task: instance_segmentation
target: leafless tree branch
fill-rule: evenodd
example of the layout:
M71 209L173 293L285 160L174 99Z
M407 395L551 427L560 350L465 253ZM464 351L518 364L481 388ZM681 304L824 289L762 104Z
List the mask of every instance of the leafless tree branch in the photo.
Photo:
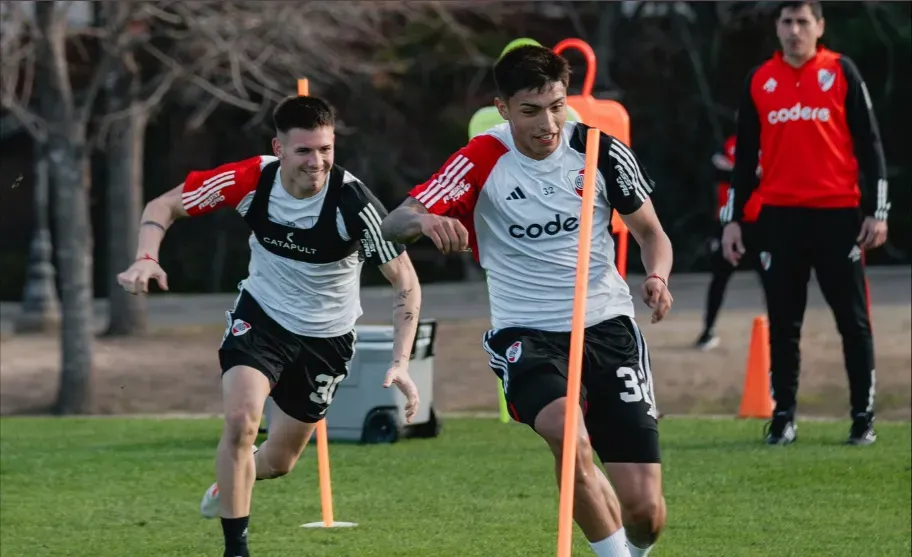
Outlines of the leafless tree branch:
M186 72L181 69L181 64L154 45L148 44L143 48L148 52L154 56L163 64L169 67L173 70L182 73L185 78L221 101L245 110L257 110L258 106L257 104L236 96L227 91L223 88L217 86L195 72Z
M151 113L156 106L160 105L182 72L174 69L160 75L157 79L151 92L143 98L137 99L131 99L130 105L122 109L105 114L101 117L98 123L98 129L96 133L97 141L92 147L103 147L111 126L121 119L129 117L136 110L145 113Z
M19 102L9 99L4 95L3 98L3 107L11 112L21 124L35 140L43 142L47 140L48 126L48 122L33 112L23 107Z
M37 62L36 43L33 38L34 27L27 19L21 3L15 2L2 2L2 8L5 15L4 20L7 30L0 35L0 105L11 113L33 138L41 142L46 141L48 122L29 108Z
M154 90L140 103L143 111L150 111L156 106L160 104L181 73L177 71L173 71L165 74L161 77L160 82Z
M52 69L53 85L80 123L92 116L95 100L115 64L122 62L126 52L139 51L147 53L161 68L141 107L147 111L163 100L169 91L180 89L184 99L199 106L189 124L198 127L222 103L251 112L249 125L257 125L268 113L268 107L294 91L295 80L307 76L316 90L332 87L350 87L356 76L368 77L380 73L390 76L404 74L413 62L394 54L402 45L402 37L393 30L418 22L433 33L448 33L464 52L468 64L484 67L491 62L472 44L470 31L455 17L461 9L475 12L482 4L493 19L508 11L495 3L461 0L419 3L400 1L370 2L274 1L266 11L259 0L201 0L193 2L166 0L159 2L105 2L102 7L106 22L86 29L67 29L65 3L55 2L49 27L52 31L51 47L55 55L47 57L60 63L68 36L92 37L98 41L99 56L87 85L75 96L65 64L58 63ZM23 91L21 80L27 79L25 50L13 49L22 60L5 56L2 62L4 106L11 102L10 91ZM128 108L100 115L98 130L105 134L111 123L130 114ZM145 26L146 34L135 32L135 25ZM27 109L28 101L18 103L22 109ZM6 79L12 73L17 81Z
M104 37L101 42L102 55L101 60L95 68L90 82L77 114L78 122L87 123L92 113L97 96L118 59L129 49L131 37L127 29L135 14L134 5L118 2L112 2L107 5Z
M69 77L69 69L66 63L66 46L67 12L70 2L60 2L49 5L40 3L36 5L36 17L39 29L46 29L49 35L46 39L50 52L50 74L54 89L58 91L62 105L60 108L67 122L72 118L73 102L73 94Z
M186 128L190 130L195 130L202 127L208 118L217 108L221 103L219 99L213 95L206 104L202 106L191 114L187 121Z

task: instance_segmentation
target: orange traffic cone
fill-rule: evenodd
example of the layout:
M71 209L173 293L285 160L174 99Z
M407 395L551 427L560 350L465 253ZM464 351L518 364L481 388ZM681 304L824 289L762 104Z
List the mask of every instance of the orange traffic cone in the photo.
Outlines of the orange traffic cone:
M742 418L761 418L768 419L772 417L774 405L771 394L769 373L770 367L769 344L769 332L767 318L761 315L754 318L746 372L745 382L738 417Z

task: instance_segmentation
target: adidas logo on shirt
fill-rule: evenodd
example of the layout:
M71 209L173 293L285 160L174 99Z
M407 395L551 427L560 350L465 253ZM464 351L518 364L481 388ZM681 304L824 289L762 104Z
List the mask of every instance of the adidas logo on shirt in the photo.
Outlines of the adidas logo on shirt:
M517 186L510 194L506 199L509 200L518 200L527 198L523 191Z

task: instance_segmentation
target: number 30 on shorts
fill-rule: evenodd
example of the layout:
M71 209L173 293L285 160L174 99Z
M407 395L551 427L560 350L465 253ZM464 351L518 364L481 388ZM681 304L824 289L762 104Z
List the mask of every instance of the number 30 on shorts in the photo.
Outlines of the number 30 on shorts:
M627 403L634 403L644 401L648 406L648 414L655 417L654 403L651 399L650 394L650 387L648 384L648 379L640 374L635 370L629 367L621 367L617 369L617 376L624 380L624 384L625 390L620 393L621 400Z
M332 376L324 374L320 374L315 377L315 381L317 384L317 391L310 394L310 400L317 404L324 405L328 407L332 402L336 388L341 381L345 379L346 375L342 375Z

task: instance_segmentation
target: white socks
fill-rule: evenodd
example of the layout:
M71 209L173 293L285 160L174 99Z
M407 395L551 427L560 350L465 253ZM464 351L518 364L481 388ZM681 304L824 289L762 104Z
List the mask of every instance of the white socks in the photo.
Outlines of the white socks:
M629 553L631 557L647 557L653 546L650 546L644 549L635 546L630 542L628 540L628 547Z
M597 542L590 542L590 546L598 557L630 557L631 553L629 551L625 531L623 527L607 538Z

